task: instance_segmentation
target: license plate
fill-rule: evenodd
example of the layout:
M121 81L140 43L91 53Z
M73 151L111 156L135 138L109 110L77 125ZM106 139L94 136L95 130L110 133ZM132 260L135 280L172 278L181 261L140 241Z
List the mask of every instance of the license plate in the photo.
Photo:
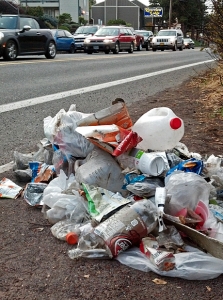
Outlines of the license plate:
M164 43L160 43L160 45L164 45Z
M99 46L93 46L93 50L94 48L95 50L99 49Z

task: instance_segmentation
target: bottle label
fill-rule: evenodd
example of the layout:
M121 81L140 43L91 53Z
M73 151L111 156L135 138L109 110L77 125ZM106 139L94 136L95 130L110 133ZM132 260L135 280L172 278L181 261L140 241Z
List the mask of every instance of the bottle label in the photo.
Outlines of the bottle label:
M116 257L120 252L124 251L130 247L130 246L139 245L142 238L147 236L147 228L145 224L139 215L131 208L127 205L106 220L100 224L95 228L94 233L101 237L105 242L107 246L110 250L113 256Z
M137 151L137 153L135 154L135 158L138 159L140 159L145 152L141 150Z

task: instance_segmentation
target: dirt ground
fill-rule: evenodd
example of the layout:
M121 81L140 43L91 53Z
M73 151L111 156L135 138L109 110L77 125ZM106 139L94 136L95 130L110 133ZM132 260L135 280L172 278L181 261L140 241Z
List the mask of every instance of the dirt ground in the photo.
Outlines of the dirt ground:
M47 299L56 300L115 299L143 300L156 299L164 300L171 299L181 300L196 299L223 299L222 292L222 286L223 274L215 279L203 281L192 281L160 276L152 272L146 273L122 265L116 260L88 260L80 259L71 261L66 252L73 247L54 238L50 231L50 224L44 219L40 209L31 207L21 198L16 200L0 199L0 235L0 299L9 300L25 299L30 300L36 299L40 300ZM165 106L170 108L180 117L184 120L185 128L185 134L182 140L191 152L197 152L203 155L222 155L222 135L223 121L221 115L221 85L218 89L218 95L215 87L208 89L203 82L204 76L200 76L197 80L193 79L184 83L180 86L148 98L144 101L137 102L127 107L134 123L143 113L154 107ZM1 174L19 184L12 171ZM162 279L168 282L164 285L157 285L151 281L156 278Z

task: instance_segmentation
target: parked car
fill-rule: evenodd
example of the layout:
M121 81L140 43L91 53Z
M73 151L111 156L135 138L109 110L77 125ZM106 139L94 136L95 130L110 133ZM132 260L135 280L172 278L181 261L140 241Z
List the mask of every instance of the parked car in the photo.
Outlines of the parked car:
M87 26L82 26L78 27L74 34L73 35L75 39L76 49L77 50L84 50L84 41L86 37L94 35L98 29L99 29L103 26L101 25L88 25L90 26L85 25Z
M136 30L135 31L133 27L125 27L129 29L130 29L135 37L136 41L135 49L138 51L141 51L143 47L144 41L144 35L140 33L139 34Z
M76 52L75 39L74 37L69 31L60 29L52 29L52 31L54 38L56 42L56 47L57 51L66 51L70 53L74 53Z
M52 33L50 29L45 28L41 28L41 24L37 18L25 15L18 15L0 14L0 57L2 57L6 60L15 60L17 56L26 55L45 55L46 58L51 59L55 58L56 54L56 44Z
M93 35L94 36L88 37L84 40L84 48L87 53L90 54L101 51L108 55L111 50L113 54L117 54L121 51L124 50L130 52L128 53L133 53L134 49L136 45L136 40L131 30L122 26L105 26L101 28Z
M183 32L182 33L181 29L162 29L164 30L160 30L157 35L153 38L151 42L152 50L154 51L159 50L164 51L166 48L166 50L171 49L175 52L178 48L181 52L182 51L184 47Z
M151 42L153 37L154 37L154 35L152 31L142 30L135 30L135 32L144 36L144 43L142 44L142 48L145 48L146 50L147 52L151 46Z
M194 49L195 44L193 40L190 38L184 38L184 49Z

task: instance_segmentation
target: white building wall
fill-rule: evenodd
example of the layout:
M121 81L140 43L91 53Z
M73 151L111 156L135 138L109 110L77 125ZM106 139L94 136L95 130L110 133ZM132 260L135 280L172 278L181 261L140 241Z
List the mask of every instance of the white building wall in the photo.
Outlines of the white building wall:
M78 23L78 7L79 1L77 0L62 0L61 2L60 0L59 9L60 15L64 13L69 13L71 16L73 21Z

